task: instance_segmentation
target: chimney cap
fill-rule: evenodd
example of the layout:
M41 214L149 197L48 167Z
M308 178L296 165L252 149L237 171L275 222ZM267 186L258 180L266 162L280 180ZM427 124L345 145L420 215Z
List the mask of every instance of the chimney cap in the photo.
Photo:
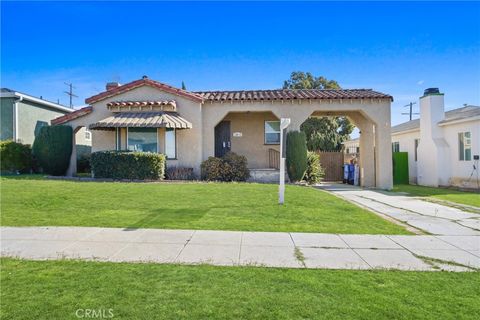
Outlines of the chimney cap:
M428 88L424 90L424 96L433 95L437 95L441 94L439 90L439 88Z

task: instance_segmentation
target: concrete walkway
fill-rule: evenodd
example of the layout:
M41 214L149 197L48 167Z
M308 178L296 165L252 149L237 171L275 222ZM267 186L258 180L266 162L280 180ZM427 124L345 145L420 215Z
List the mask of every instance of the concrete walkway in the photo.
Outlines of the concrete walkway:
M376 212L402 222L409 225L435 235L480 235L480 214L471 213L455 208L431 202L426 201L413 197L404 195L401 193L385 192L360 188L342 184L322 184L319 188L330 192L345 199Z
M480 268L480 236L399 236L296 233L174 230L68 227L1 227L1 255L5 256L39 260L48 259L91 259L103 261L126 262L182 263L189 264L206 263L216 265L245 265L275 267L344 269L393 269L426 271L431 270L469 271Z

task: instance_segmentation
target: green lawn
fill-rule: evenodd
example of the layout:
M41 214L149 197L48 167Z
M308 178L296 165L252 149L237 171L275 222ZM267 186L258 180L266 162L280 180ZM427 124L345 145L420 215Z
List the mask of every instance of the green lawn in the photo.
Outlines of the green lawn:
M196 229L259 231L280 231L344 233L393 234L409 234L406 230L367 211L320 190L298 186L286 186L286 203L283 207L277 204L277 186L268 184L226 183L110 183L59 181L51 180L2 178L1 183L1 226L86 226Z
M373 271L282 269L250 267L224 267L112 263L72 261L26 261L2 258L1 279L1 319L76 319L75 312L79 309L111 309L115 319L324 319L477 319L480 312L480 273Z
M420 186L412 185L395 185L392 191L399 192L404 192L408 193L413 196L431 198L435 199L448 201L471 206L480 207L480 193L459 191L450 189L442 188L437 188Z

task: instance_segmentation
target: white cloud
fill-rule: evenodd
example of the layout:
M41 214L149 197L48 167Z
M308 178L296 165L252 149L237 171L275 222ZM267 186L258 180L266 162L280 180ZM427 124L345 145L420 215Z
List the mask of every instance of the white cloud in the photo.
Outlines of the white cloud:
M423 80L421 80L417 82L417 85L421 85L426 81Z

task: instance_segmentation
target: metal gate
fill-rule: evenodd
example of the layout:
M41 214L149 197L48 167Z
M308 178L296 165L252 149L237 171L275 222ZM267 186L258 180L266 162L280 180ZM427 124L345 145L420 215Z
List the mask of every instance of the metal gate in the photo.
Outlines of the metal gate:
M318 153L320 156L320 161L321 165L325 172L324 181L343 181L343 167L344 157L343 152L339 151L329 152L319 151Z

